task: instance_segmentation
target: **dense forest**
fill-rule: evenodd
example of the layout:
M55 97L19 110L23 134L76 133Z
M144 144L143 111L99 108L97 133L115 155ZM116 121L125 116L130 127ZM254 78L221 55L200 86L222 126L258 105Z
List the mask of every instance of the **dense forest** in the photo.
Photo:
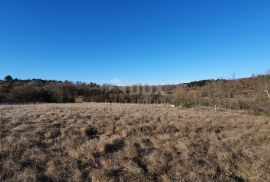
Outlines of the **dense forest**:
M207 106L234 109L242 109L265 113L270 113L270 74L268 74L254 76L249 78L235 79L228 79L206 80L196 81L184 84L174 85L151 86L147 85L120 86L104 84L105 85L99 85L95 83L90 83L63 81L37 79L25 80L18 79L11 76L6 76L4 80L0 80L0 103L18 104L19 103L70 103L77 102L77 98L80 97L85 102L108 102L131 103L146 103L150 104L159 103L168 103L182 107Z

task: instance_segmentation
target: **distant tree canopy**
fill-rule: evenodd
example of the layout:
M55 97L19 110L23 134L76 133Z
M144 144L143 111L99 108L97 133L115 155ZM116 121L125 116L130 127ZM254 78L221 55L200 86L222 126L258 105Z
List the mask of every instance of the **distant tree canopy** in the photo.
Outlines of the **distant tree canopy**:
M210 106L217 105L221 107L235 109L250 109L262 112L270 112L270 104L269 100L270 88L270 76L268 73L264 75L258 75L250 78L227 80L222 79L194 81L186 84L157 86L144 86L140 85L124 87L108 85L100 85L93 83L63 81L36 79L31 79L23 80L15 78L9 75L4 78L4 80L0 81L0 103L71 103L76 101L76 98L83 98L83 101L88 102L110 102L133 103L172 103L179 106L187 107L191 107L199 105L204 106Z
M0 81L0 103L51 103L49 102L58 103L71 103L75 102L76 98L82 97L85 102L122 102L129 103L133 102L148 103L154 103L158 102L167 101L168 102L164 96L162 96L160 92L157 92L155 86L147 87L152 92L145 94L143 92L142 86L138 87L135 94L130 94L132 89L135 88L113 86L109 85L99 85L93 82L87 83L81 82L59 81L54 80L32 79L24 80L18 79L14 79L10 76L6 76L4 81Z
M187 84L188 87L202 87L206 85L206 83L208 83L214 80L201 80L199 81L193 81Z
M8 82L13 80L12 76L9 75L4 78L6 82L7 81Z

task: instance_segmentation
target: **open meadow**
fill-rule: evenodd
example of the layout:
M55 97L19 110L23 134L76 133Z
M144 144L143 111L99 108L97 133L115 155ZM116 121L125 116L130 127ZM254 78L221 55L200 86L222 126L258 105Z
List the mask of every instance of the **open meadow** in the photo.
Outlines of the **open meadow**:
M243 113L220 111L216 112L199 109L185 109L162 106L149 105L81 103L83 104L50 104L28 105L0 105L0 181L90 181L207 181L270 181L270 118L266 116L256 116Z

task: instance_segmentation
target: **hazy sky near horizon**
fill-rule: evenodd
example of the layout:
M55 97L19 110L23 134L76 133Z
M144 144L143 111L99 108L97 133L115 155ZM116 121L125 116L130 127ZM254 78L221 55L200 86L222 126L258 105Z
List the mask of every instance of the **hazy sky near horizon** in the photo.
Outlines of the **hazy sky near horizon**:
M9 74L18 78L36 78L106 83L119 79L123 84L142 83L155 84L180 83L195 80L214 78L229 78L235 73L236 77L245 77L255 73L262 73L270 69L270 0L264 0L161 0L69 0L0 0L0 79Z

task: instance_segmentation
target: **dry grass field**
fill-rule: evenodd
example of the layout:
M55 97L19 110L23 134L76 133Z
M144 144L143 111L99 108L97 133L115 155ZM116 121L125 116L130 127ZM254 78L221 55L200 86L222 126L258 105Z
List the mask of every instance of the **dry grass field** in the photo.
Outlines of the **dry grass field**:
M141 105L133 105L82 103L84 104L51 104L29 105L0 105L1 136L0 161L0 181L81 181L223 181L270 181L270 117L255 116L242 113L216 112L198 109L186 109Z

